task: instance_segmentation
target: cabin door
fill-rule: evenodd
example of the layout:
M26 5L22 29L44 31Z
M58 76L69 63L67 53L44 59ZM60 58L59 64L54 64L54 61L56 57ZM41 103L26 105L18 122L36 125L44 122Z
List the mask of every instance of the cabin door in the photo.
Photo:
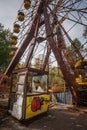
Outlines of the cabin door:
M24 101L25 97L25 90L26 84L27 72L20 72L20 74L19 72L17 76L16 91L14 92L12 91L10 95L10 111L13 116L20 120L21 119L23 118L23 110L24 112L23 108L24 104L23 106L25 99Z

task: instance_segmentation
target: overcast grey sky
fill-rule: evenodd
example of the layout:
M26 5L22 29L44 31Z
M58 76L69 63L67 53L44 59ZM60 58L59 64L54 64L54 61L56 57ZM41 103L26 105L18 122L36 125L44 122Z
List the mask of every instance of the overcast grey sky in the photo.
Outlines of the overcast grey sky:
M0 23L2 23L3 24L5 28L9 28L12 32L13 27L13 23L14 23L18 13L18 11L20 8L23 2L23 0L0 0Z

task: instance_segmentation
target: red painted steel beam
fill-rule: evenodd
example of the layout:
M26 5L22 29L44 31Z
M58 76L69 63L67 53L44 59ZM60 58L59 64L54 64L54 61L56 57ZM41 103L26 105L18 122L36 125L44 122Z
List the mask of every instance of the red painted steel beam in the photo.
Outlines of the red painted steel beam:
M70 42L72 46L73 46L76 53L78 54L79 58L83 60L83 58L79 50L74 43L66 31L62 25L61 26L60 24L61 28Z
M46 65L47 65L49 61L49 57L51 52L51 48L49 44L47 47L47 51L44 62L42 67L42 71L45 71Z
M36 38L38 32L39 20L38 20L35 30L34 36L31 42L29 50L26 61L25 62L24 67L28 67L29 61L31 60L33 52L35 46Z
M75 75L75 77L78 77L78 73L76 69L75 70L75 65L73 63L72 59L69 54L66 47L64 39L62 34L61 29L59 26L57 29L57 33L58 45L60 46L61 50L62 53L63 51L63 55L64 54L66 59L69 64Z
M26 68L16 69L11 73L15 74L21 72L28 71L29 72L33 72L37 75L41 75L45 74L48 75L48 71L42 71L38 69L34 68L24 67Z

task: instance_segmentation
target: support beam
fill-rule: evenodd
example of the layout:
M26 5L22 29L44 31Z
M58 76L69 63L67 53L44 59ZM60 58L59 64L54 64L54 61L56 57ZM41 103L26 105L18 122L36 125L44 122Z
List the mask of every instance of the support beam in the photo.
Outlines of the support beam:
M53 32L52 33L52 28L50 26L49 19L49 15L47 13L47 9L44 5L44 19L46 30L47 40L50 45L53 52L58 63L59 65L60 63L60 67L64 76L65 80L67 83L70 89L74 99L76 102L79 102L78 93L75 88L75 85L70 75L70 72L68 71L66 66L63 60L63 58L61 54L61 51L56 44L52 36Z
M31 59L33 52L35 46L36 38L38 31L39 22L39 18L38 17L38 22L37 22L34 34L34 36L31 42L29 50L26 61L25 62L24 67L28 67L29 62Z
M49 44L47 47L47 51L44 62L42 67L42 71L45 71L46 65L47 65L49 61L49 57L51 52L51 48Z
M61 49L61 53L64 52L62 53L66 56L65 57L71 68L74 73L75 77L78 77L78 73L76 69L75 70L75 65L73 63L72 59L69 54L67 50L65 42L62 34L61 29L59 26L57 29L58 34L57 32L57 34L58 44Z

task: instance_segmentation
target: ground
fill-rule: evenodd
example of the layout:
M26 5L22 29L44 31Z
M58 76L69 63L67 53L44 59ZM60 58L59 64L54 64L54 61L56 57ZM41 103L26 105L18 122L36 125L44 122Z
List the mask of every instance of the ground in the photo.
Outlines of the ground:
M85 108L77 108L76 106L60 104L58 104L56 105L51 107L48 112L44 114L27 121L23 122L20 122L12 117L13 116L9 115L7 111L7 108L4 104L4 107L0 107L0 130L87 130L87 109Z

